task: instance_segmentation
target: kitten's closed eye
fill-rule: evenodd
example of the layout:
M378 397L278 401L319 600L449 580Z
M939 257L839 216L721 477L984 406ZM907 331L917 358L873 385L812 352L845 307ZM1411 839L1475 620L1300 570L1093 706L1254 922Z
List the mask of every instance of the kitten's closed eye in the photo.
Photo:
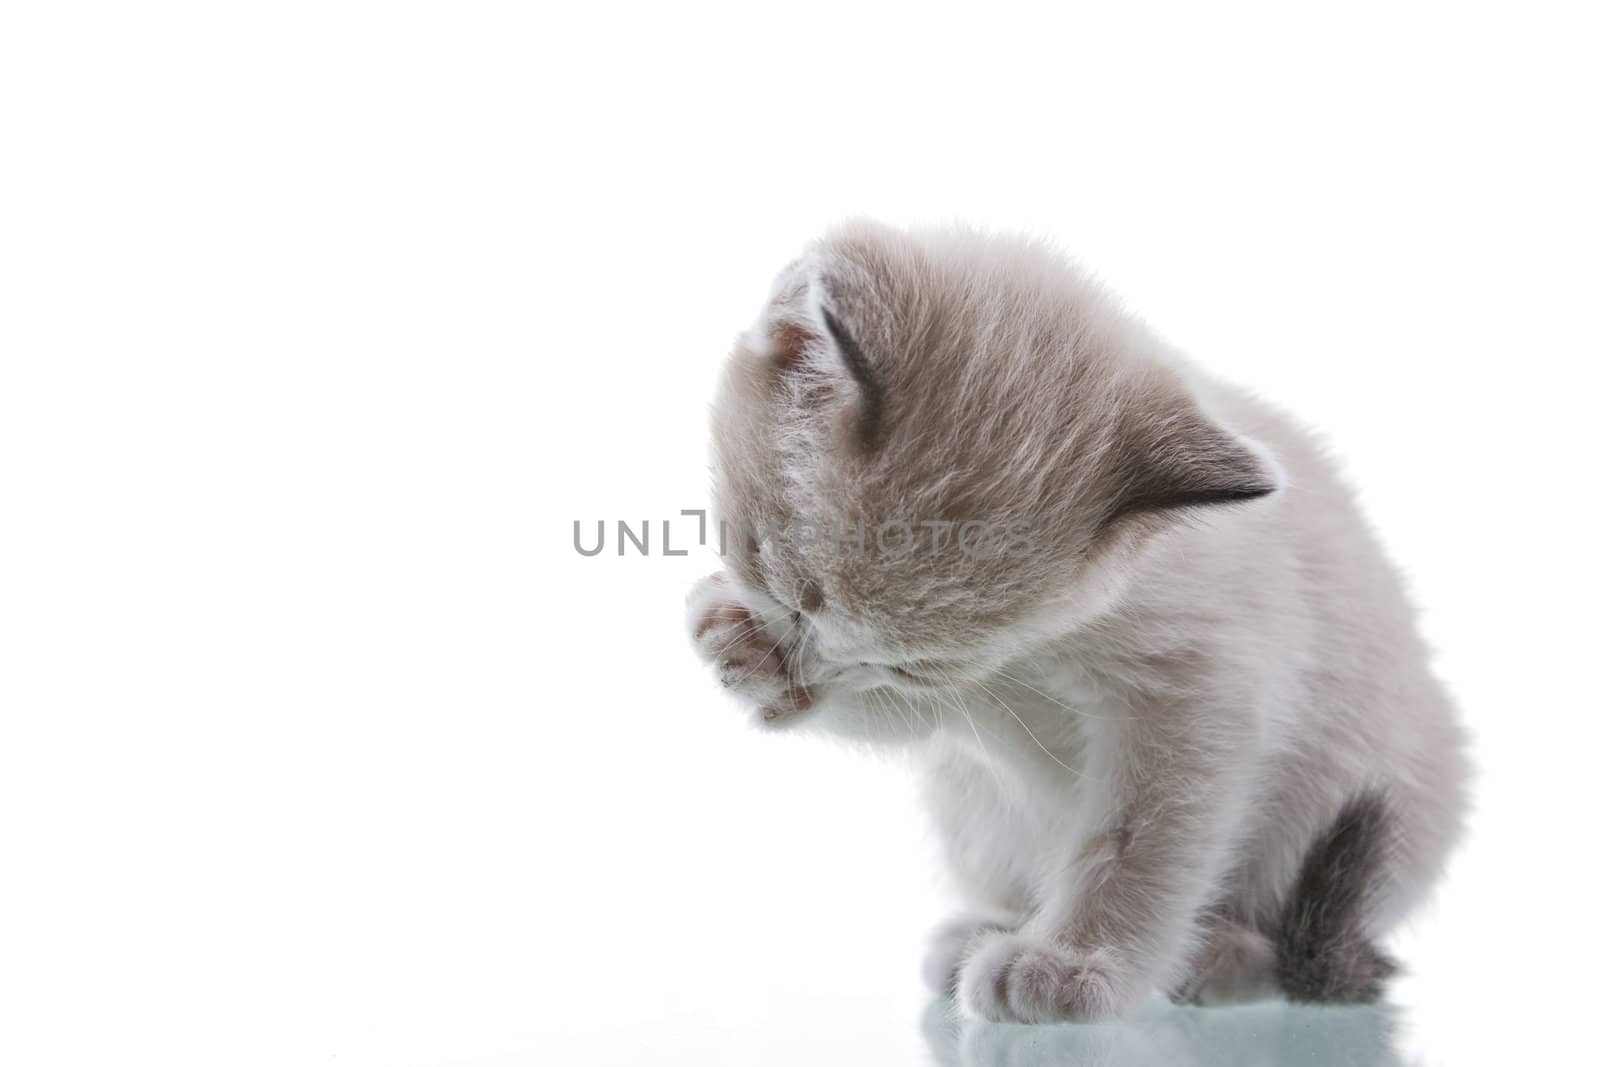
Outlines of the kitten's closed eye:
M928 660L916 660L903 663L886 665L886 669L897 678L920 686L934 688L949 686L952 680L950 674L938 664Z

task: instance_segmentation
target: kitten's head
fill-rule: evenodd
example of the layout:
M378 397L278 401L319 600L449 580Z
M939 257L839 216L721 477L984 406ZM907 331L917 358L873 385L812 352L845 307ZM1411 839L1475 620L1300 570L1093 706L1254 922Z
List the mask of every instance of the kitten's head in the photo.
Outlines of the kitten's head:
M1084 277L1042 246L956 230L911 234L858 222L836 230L778 276L770 302L731 356L714 415L715 497L728 532L728 568L756 608L792 621L796 658L808 684L913 687L983 673L1040 640L1104 609L1141 546L1184 514L1267 495L1278 484L1271 459L1206 416L1157 341Z

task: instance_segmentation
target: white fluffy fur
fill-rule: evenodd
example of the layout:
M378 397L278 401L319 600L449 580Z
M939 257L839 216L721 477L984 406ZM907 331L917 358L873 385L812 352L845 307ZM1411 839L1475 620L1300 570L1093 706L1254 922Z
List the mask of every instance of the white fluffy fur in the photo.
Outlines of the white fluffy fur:
M930 985L955 991L968 1012L987 1019L1025 1022L1121 1017L1154 991L1208 1003L1272 992L1270 933L1308 846L1356 791L1381 789L1394 822L1384 886L1366 929L1378 937L1414 908L1436 879L1459 832L1465 779L1462 732L1433 673L1400 583L1319 447L1292 421L1183 360L1070 267L1038 247L951 230L910 235L860 224L837 232L780 277L773 302L735 354L717 414L718 493L724 517L750 524L803 514L888 516L891 500L934 516L958 494L939 470L981 471L962 498L1052 531L1037 553L1001 566L918 559L889 574L881 563L773 539L696 589L689 611L697 647L770 728L810 729L911 750L954 877L974 913L937 934L927 965ZM1138 426L1170 424L1166 407L1145 419L1149 404L1174 405L1243 450L1239 462L1278 487L1258 499L1073 528L1122 474L1106 457ZM885 445L862 455L841 440L860 413L860 393L820 317L833 308L873 360L893 416ZM798 607L802 583L825 595L815 611ZM1056 366L1079 372L1055 394ZM776 335L792 349L774 371Z

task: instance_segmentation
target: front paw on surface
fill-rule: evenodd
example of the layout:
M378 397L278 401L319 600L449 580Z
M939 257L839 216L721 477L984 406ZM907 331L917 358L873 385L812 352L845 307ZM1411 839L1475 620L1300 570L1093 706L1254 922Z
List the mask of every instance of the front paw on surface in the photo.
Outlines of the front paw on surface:
M995 1022L1044 1023L1067 1021L1094 1022L1117 1018L1135 1007L1136 992L1109 951L1086 951L1058 947L1042 940L1004 933L985 939L964 964L959 981L959 1000L969 1014Z
M923 963L923 979L930 991L942 995L956 994L961 965L968 954L987 934L1012 929L1011 925L1001 920L983 915L969 914L954 917L937 927L930 937Z

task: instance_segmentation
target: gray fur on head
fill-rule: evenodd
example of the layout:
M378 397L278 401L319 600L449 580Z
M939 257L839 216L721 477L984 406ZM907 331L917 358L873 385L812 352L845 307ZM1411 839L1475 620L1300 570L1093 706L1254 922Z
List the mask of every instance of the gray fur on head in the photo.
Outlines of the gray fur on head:
M1373 993L1388 963L1371 945L1423 897L1458 835L1466 777L1461 730L1432 673L1399 581L1319 448L1293 421L1192 366L1071 265L1040 244L959 230L908 232L860 222L839 228L779 275L768 305L734 348L713 417L717 505L732 530L726 573L703 581L690 598L696 647L767 728L812 730L912 752L959 887L973 910L936 938L929 974L981 1017L1022 1021L1119 1016L1153 989L1205 1004L1274 992L1353 1000ZM986 532L985 552L951 538L971 528Z

